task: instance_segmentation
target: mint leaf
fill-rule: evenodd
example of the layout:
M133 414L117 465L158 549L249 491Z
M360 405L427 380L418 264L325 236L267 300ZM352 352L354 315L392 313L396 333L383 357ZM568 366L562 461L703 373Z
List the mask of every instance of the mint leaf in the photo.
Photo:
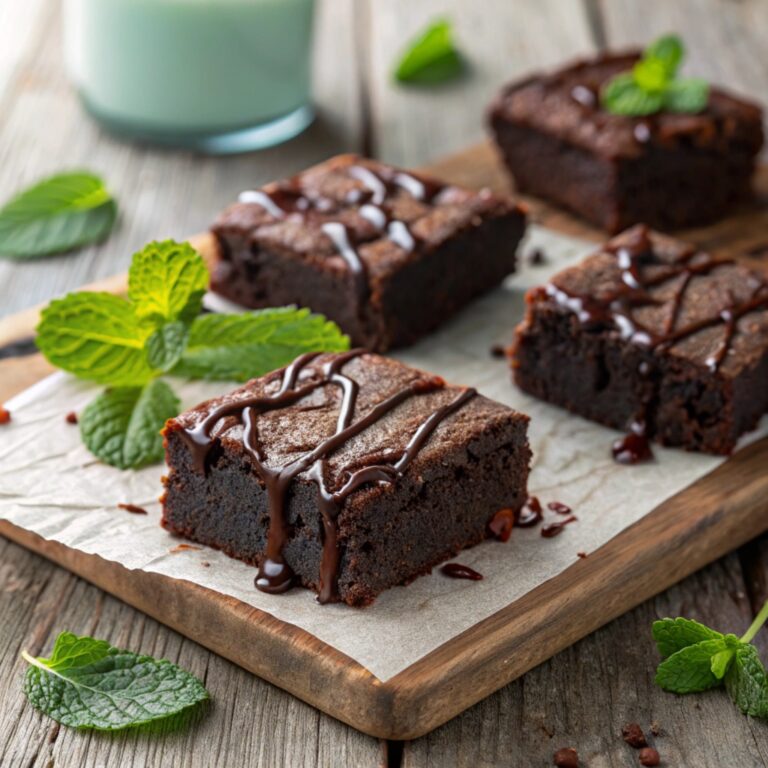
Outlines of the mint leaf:
M647 47L644 52L644 59L648 59L657 61L664 67L668 78L672 79L675 75L684 55L684 47L680 38L675 35L666 35L659 38Z
M169 240L150 243L134 255L129 272L129 297L134 304L137 316L156 324L180 320L189 323L198 315L202 307L202 299L208 285L208 271L200 254L189 244Z
M188 344L180 363L174 370L174 374L196 378L242 381L258 376L287 364L300 354L311 351L342 351L349 348L349 340L335 324L316 314L310 314L309 310L289 307L263 310L234 315L206 315L198 317L191 326Z
M192 712L202 702L210 697L199 679L170 662L114 648L104 641L63 632L59 635L50 658L35 658L23 651L22 656L30 665L26 672L24 683L25 694L35 708L66 726L110 731L139 726Z
M0 210L0 256L18 259L38 257L68 251L77 247L102 240L111 230L116 218L117 207L100 178L90 173L71 172L52 176L41 181L17 195Z
M636 116L648 115L659 111L664 103L664 96L662 92L649 92L642 89L635 80L632 73L624 73L617 76L607 83L601 92L601 101L607 110L614 114Z
M156 374L149 365L144 348L145 342L151 331L140 324L130 303L110 293L79 292L53 301L43 310L37 330L37 346L52 364L82 378L108 385L119 386L141 386Z
M683 618L666 618L653 623L652 634L662 657L667 657L684 648L706 640L723 640L724 636L720 633L713 630L696 621Z
M735 658L725 677L726 688L731 698L744 714L756 717L768 718L768 682L765 669L759 657L755 647L747 643L742 643L735 652Z
M720 681L712 672L712 658L719 653L728 649L724 638L714 640L706 640L679 650L670 656L658 666L655 681L664 690L677 693L685 693L700 692L719 685Z
M736 648L727 648L719 652L712 657L710 666L712 673L718 680L722 680L730 666L736 653Z
M670 83L664 93L664 108L671 112L686 113L697 113L706 108L709 96L709 84L702 79L690 78L682 80L677 80Z
M164 455L162 438L159 433L167 420L180 412L180 402L168 385L160 380L155 380L143 387L121 387L108 390L99 396L86 407L80 417L80 432L84 443L95 456L108 464L122 469L135 468L151 463L161 461Z
M632 78L635 84L642 90L648 92L661 92L666 88L669 79L667 70L663 62L657 59L644 58L635 64L632 74Z
M178 321L165 324L152 333L146 344L147 361L152 368L165 372L173 368L182 357L188 338L188 329L184 322Z
M448 81L459 76L464 70L463 60L453 41L452 24L446 20L439 20L430 25L419 37L412 42L402 57L395 71L395 79L402 83L436 84Z

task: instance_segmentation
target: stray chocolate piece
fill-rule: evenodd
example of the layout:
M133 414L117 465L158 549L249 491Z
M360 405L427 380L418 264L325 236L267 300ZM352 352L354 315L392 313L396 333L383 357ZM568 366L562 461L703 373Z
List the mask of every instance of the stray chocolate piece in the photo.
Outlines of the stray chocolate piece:
M0 407L0 425L9 423L11 420L11 414L8 410L1 406Z
M645 747L639 751L639 761L641 765L648 767L660 766L660 756L657 750L651 747Z
M533 266L539 266L547 263L547 258L543 250L538 247L529 253L528 260L529 264Z
M78 424L78 417L76 411L71 411L65 415L65 419L68 424L74 425Z
M148 515L147 511L143 508L139 506L131 504L125 503L120 503L116 506L121 509L129 512L133 514Z
M389 587L408 582L487 537L489 520L501 509L519 510L525 500L530 452L526 435L528 418L469 389L447 384L440 378L360 349L340 354L303 354L288 367L256 379L227 395L202 404L168 421L164 431L168 466L162 523L167 529L258 566L256 588L275 594L299 583L316 591L320 601L365 605Z
M644 733L641 727L638 723L626 723L622 729L622 737L625 742L635 749L639 749L647 746L647 741Z
M449 563L441 566L441 572L445 575L452 578L472 580L478 581L483 579L482 574L467 566L456 563Z
M212 290L246 307L257 308L295 304L308 307L334 321L351 337L352 343L378 352L411 344L446 321L473 299L497 286L516 267L516 250L525 230L526 216L519 206L486 190L475 191L448 184L355 155L339 155L292 178L242 193L239 201L222 213L212 228L219 246L219 259L212 271Z
M578 752L574 749L569 747L567 748L562 748L555 752L553 758L554 765L558 768L579 768Z
M588 558L588 553L582 551L578 551L580 552L577 552L577 557L581 559L585 559Z
M506 355L506 349L503 345L499 344L494 344L490 349L490 353L492 357L497 358L504 358Z

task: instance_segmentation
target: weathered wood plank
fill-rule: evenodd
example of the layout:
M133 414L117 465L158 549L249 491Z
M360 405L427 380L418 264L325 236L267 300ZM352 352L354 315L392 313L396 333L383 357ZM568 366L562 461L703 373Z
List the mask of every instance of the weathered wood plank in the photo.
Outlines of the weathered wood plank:
M374 768L381 765L382 747L377 740L362 735L168 629L54 565L0 538L0 688L0 765L11 767L45 768L50 765L75 766L175 766L187 768L213 766L287 766L350 765ZM132 733L109 735L58 728L53 721L35 711L26 701L20 688L25 665L18 655L23 647L37 656L49 651L57 634L64 629L80 634L92 634L115 644L175 661L202 678L214 700L205 717L193 727L165 735Z
M102 174L117 196L121 211L118 227L106 243L71 254L23 264L0 259L0 317L126 268L134 251L153 238L182 237L206 229L213 216L245 188L290 173L340 151L358 148L360 144L359 93L352 8L354 0L320 0L315 51L316 99L319 109L318 121L303 136L272 150L231 157L215 158L126 144L111 138L83 113L62 69L60 1L37 0L29 5L11 0L0 0L0 100L4 113L0 126L0 201L44 175L64 169L86 167ZM12 60L5 64L6 48L15 52Z
M620 734L624 722L639 722L650 737L652 722L660 725L660 736L652 738L666 766L718 766L722 768L758 768L768 761L768 731L765 724L742 716L722 691L684 697L665 694L652 683L658 656L650 635L651 622L660 617L684 615L736 633L744 631L753 617L737 555L730 555L588 637L427 736L405 745L403 768L526 766L551 765L553 752L566 745L576 748L585 766L601 768L638 765L636 753L622 741Z
M588 16L582 2L562 2L558 0L538 0L534 2L513 2L498 0L471 3L460 0L423 0L395 3L366 0L370 25L365 47L368 71L372 145L377 155L388 161L412 166L421 165L436 157L477 141L485 134L484 121L485 109L500 85L532 68L551 66L570 56L591 51L594 47ZM446 16L453 21L458 42L470 65L470 72L461 81L430 89L396 86L392 80L392 70L405 45L432 21Z

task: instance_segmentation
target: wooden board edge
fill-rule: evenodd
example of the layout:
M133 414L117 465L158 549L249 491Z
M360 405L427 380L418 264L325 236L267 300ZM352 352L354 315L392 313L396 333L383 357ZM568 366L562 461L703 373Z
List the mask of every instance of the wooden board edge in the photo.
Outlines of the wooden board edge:
M768 529L768 441L767 437L741 451L722 465L664 503L595 552L500 611L456 637L384 684L393 697L391 738L412 739L424 735L565 648Z
M185 580L140 570L130 570L118 563L73 549L53 540L49 540L4 520L0 520L0 535L48 559L196 642L341 721L375 737L385 737L391 721L391 696L380 680L352 659L306 631L238 600ZM258 632L258 646L237 640L245 636L253 637L253 632Z

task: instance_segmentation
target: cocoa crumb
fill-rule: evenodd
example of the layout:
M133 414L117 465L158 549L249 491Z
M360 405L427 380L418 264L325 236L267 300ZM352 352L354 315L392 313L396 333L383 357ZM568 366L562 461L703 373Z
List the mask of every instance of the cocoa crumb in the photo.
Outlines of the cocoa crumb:
M554 765L558 768L578 768L579 763L577 750L570 748L562 748L555 752L553 757Z
M207 568L211 566L210 562L206 561L201 561L201 563L200 563L202 567L206 567Z
M75 425L78 423L78 417L76 411L71 411L65 415L65 419L68 424Z
M548 260L543 250L539 248L535 248L534 250L529 253L528 260L529 264L533 266L538 266L546 264Z
M491 356L495 358L504 358L506 355L506 348L501 344L495 344L491 346L490 351Z
M1 406L0 407L0 425L9 423L11 420L11 414L8 410Z
M580 551L578 553L577 551L577 555L580 559L584 559L588 558L588 553Z
M202 548L200 547L184 543L182 543L177 545L170 549L169 548L169 553L176 553L184 551L193 550L199 550Z
M647 746L647 741L643 731L639 724L634 722L625 724L622 729L622 738L627 744L636 749L639 749Z
M147 511L143 508L139 506L131 504L125 503L120 503L116 506L119 508L134 514L148 515Z
M639 753L639 761L642 766L659 766L661 761L658 751L651 747L644 747Z

